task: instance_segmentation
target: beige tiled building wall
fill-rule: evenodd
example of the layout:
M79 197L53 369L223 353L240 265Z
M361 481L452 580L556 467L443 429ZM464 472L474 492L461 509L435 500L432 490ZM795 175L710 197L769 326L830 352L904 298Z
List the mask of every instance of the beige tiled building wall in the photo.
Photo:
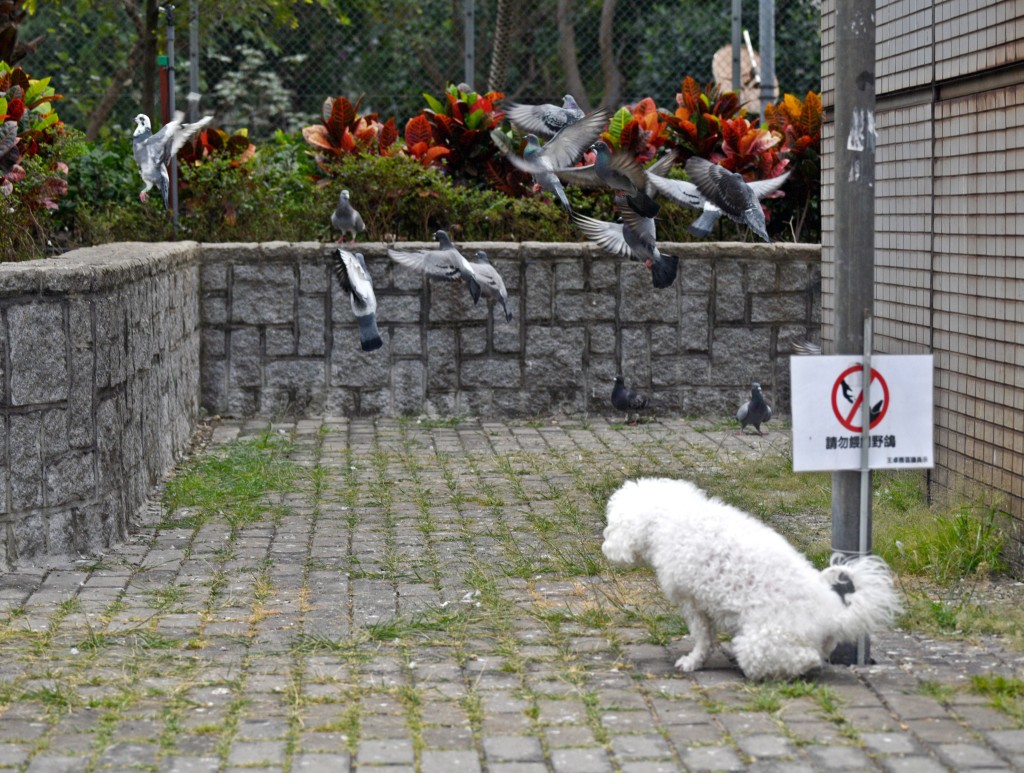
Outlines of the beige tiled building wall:
M888 353L936 353L936 467L931 476L932 492L990 490L1003 499L1018 525L1010 556L1020 570L1024 565L1024 322L1024 3L992 0L960 0L928 3L917 0L876 0L876 92L875 279L876 351ZM823 133L823 336L830 340L834 313L834 77L837 0L824 0L822 7L822 77L826 124Z

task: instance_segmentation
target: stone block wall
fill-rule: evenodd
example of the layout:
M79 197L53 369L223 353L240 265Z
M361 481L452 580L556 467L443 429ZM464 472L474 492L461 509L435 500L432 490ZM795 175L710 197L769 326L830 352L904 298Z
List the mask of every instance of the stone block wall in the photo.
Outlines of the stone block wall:
M731 416L748 396L751 382L759 380L778 411L789 412L787 352L792 338L818 337L820 325L819 249L816 245L718 244L668 244L662 250L680 257L679 278L670 289L654 290L645 266L610 256L586 244L472 243L458 245L467 257L484 248L507 285L514 317L510 324L485 298L474 306L465 285L425 280L421 274L390 261L383 244L359 244L374 280L384 348L367 354L360 349L355 320L330 268L330 244L202 245L202 406L212 414L237 415L308 413L514 417L612 412L609 401L613 378L621 372L629 384L650 393L672 413ZM433 249L436 244L402 244L403 249Z
M76 251L61 259L0 265L0 465L3 487L0 499L0 569L42 554L85 555L124 537L130 518L142 507L153 486L189 442L199 411L199 323L197 246L193 244L121 244Z
M368 354L360 350L355 319L330 267L331 246L318 244L184 244L116 244L72 252L59 259L0 265L0 466L2 477L0 569L47 554L89 554L121 538L155 484L187 446L200 414L252 415L315 414L545 416L555 413L613 413L609 400L613 377L621 371L630 384L662 400L665 412L731 417L757 379L780 412L788 412L787 341L819 333L819 248L807 245L665 245L680 258L680 278L669 290L654 291L647 269L578 244L461 244L467 255L486 248L508 285L514 317L511 324L485 300L474 306L464 284L436 284L388 259L384 245L361 245L376 283L384 348Z

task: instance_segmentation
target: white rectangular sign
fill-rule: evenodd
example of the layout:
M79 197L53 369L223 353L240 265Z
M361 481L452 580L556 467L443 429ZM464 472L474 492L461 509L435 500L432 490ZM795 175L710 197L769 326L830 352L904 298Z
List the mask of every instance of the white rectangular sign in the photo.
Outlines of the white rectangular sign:
M829 470L857 470L861 468L863 381L863 357L853 355L814 356L791 356L791 380L794 471ZM867 397L871 412L869 428L869 469L896 468L931 468L934 463L933 424L933 355L873 355L871 359L872 378Z

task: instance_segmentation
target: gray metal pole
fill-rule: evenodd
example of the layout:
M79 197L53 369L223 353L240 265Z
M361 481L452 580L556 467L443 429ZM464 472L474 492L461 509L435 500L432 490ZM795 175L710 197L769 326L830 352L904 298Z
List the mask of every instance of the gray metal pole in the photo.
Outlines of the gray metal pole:
M190 15L189 58L189 68L188 121L192 123L198 121L199 115L199 0L191 0Z
M834 302L835 306L834 336L836 353L861 355L864 348L864 320L873 310L874 195L876 138L874 117L875 105L875 21L873 0L836 0L836 41L834 122L835 166ZM865 549L870 551L871 502L862 502L861 472L841 471L832 474L832 547L835 552L849 556L860 554L860 510L866 506L868 540ZM856 663L857 653L855 648L839 648L833 655L833 662ZM865 495L870 501L871 487L868 476ZM866 645L862 656L867 659Z
M732 55L732 89L737 92L741 91L742 84L741 77L742 20L742 0L733 0L732 5L732 22L731 35L732 39L731 43Z
M472 89L475 79L475 13L474 0L464 0L464 82Z
M774 104L778 97L775 86L775 0L760 0L759 19L760 74L761 80L760 85L761 117L765 115L767 105Z
M166 18L166 36L168 79L168 111L173 121L176 109L175 98L175 59L174 55L175 41L175 33L174 6L171 2L163 6ZM175 231L178 227L178 196L177 173L178 169L176 157L172 157L170 161L170 196L172 212L172 220Z

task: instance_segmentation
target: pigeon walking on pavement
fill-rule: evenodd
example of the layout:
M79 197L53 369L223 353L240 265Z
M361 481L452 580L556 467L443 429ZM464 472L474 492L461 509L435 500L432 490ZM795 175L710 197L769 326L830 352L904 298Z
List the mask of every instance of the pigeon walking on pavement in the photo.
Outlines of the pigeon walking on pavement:
M452 243L448 234L443 230L437 230L433 236L439 241L439 249L431 250L408 251L388 249L389 257L398 263L422 272L429 278L450 281L476 279L474 268Z
M359 326L360 344L363 351L372 351L380 348L383 344L376 322L376 300L371 277L367 269L364 257L361 253L353 253L338 247L334 255L334 269L341 287L350 297L351 307Z
M551 104L529 105L508 101L504 106L505 115L514 126L522 132L534 134L541 138L550 139L563 129L584 117L584 112L570 94L564 96L562 106Z
M772 409L765 401L759 383L753 383L751 393L751 399L742 405L737 411L736 418L741 424L741 432L745 431L746 425L752 425L759 435L763 435L760 425L770 420L772 413Z
M334 211L331 216L331 223L333 228L341 233L337 242L345 242L350 235L353 243L358 233L366 230L364 222L360 214L352 205L350 201L350 194L348 190L342 190L339 195L338 202Z
M625 422L630 423L630 414L636 414L636 422L639 422L639 416L640 412L650 407L651 403L647 396L630 388L626 387L622 376L616 376L611 396L611 402L614 408L625 413Z
M508 295L504 281L498 272L490 263L486 251L478 250L475 254L473 266L475 277L468 278L467 283L475 305L478 301L481 294L499 300L502 306L507 323L512 321L513 316L508 304Z
M533 175L535 181L542 189L555 194L562 206L569 214L573 211L555 170L572 167L603 131L609 117L606 109L598 109L566 127L542 147L536 134L528 134L522 157L506 151L509 161L516 167ZM495 137L497 144L504 149L504 142Z
M132 137L133 155L146 187L138 194L141 202L147 201L149 192L155 184L160 190L165 208L169 207L170 181L167 167L171 160L191 137L212 121L212 116L206 116L194 123L188 124L184 123L184 113L179 112L154 135L149 117L141 113L135 117L136 127Z

